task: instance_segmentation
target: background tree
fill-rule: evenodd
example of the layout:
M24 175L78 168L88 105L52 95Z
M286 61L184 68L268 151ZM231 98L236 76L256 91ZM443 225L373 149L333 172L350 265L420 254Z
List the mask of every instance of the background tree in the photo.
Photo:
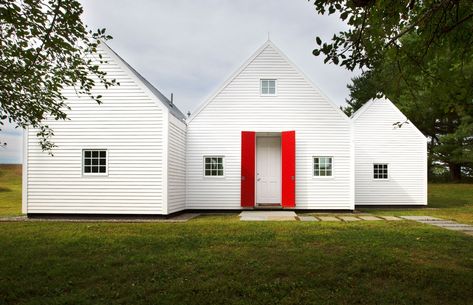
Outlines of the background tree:
M107 87L116 84L116 80L107 80L105 72L100 70L101 56L96 52L101 40L107 40L112 38L106 34L104 29L100 29L95 32L89 31L80 18L83 11L81 4L74 0L51 0L47 1L29 0L0 0L0 116L2 120L8 120L22 128L29 126L39 129L38 136L43 150L50 150L54 145L51 139L54 131L42 122L47 118L53 118L57 120L64 120L68 118L64 111L68 109L65 96L61 92L64 87L73 86L79 94L85 94L97 103L101 103L101 95L93 96L92 89L97 83Z
M349 114L358 109L371 98L376 97L381 91L397 105L424 134L430 138L429 149L430 165L441 162L449 166L452 179L460 181L462 172L461 168L473 168L473 54L464 54L451 47L448 42L436 46L425 57L417 52L417 37L414 33L402 38L404 49L404 54L397 54L395 49L385 53L383 60L370 70L353 79L353 83L349 86L350 94L345 111Z
M350 115L371 98L384 94L393 101L430 140L429 147L429 165L441 162L448 165L453 180L460 180L462 173L470 173L473 166L473 91L473 1L465 0L432 0L422 1L408 0L386 1L364 0L335 0L329 1L315 0L314 5L319 14L338 14L349 26L348 30L334 35L330 42L323 42L321 38L316 38L317 48L312 52L317 56L325 56L325 62L339 65L351 70L358 68L362 70L361 76L354 78L349 86L350 96L345 112Z

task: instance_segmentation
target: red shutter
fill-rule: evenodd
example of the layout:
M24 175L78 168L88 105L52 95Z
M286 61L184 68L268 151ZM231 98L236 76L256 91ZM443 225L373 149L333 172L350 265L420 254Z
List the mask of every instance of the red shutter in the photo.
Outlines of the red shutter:
M255 203L255 132L247 131L242 131L241 138L241 207L254 207Z
M283 131L281 137L282 164L282 207L290 208L291 207L295 207L295 154L295 131Z

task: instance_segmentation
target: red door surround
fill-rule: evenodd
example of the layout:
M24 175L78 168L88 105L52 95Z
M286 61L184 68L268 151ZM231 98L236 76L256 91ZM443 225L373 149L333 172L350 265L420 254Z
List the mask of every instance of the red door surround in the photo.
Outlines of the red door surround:
M255 166L256 144L256 133L253 131L242 131L241 136L241 207L255 207ZM281 204L283 208L291 208L295 207L295 155L296 151L295 144L295 131L283 131L281 134L281 149L282 175Z
M296 151L295 144L295 131L285 131L281 133L281 145L282 173L282 208L290 208L295 207L295 179L296 175L295 170L295 155Z

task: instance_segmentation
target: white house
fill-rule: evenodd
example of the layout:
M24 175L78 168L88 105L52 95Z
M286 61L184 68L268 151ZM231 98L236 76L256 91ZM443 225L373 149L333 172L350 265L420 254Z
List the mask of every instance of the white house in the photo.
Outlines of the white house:
M65 90L70 108L68 121L52 121L47 123L54 129L54 157L42 152L36 137L36 130L25 131L23 198L23 212L30 214L130 214L166 215L184 210L231 210L261 208L311 209L320 210L353 210L356 205L426 205L427 179L427 140L389 100L371 100L350 119L334 104L271 42L267 41L208 99L187 119L173 104L105 44L100 51L107 62L101 67L112 77L121 83L106 90L97 87L97 94L102 94L104 103L99 106L86 97L78 97L72 88ZM405 123L398 128L397 122Z

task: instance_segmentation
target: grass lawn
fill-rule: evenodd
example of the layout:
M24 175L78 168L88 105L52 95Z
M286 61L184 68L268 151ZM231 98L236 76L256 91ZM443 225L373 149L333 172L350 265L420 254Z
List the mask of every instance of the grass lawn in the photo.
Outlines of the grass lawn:
M386 209L382 210L362 209L362 211L366 211L370 213L381 215L428 215L457 221L462 223L473 224L473 184L444 184L430 183L428 191L428 207L420 209Z
M21 186L22 180L21 178L22 170L20 165L4 165L0 164L0 216L9 215L21 215L21 195L22 197Z
M473 304L473 237L460 233L408 221L336 223L272 222L240 223L236 215L199 217L186 223L82 223L34 222L0 223L0 304L263 304ZM455 205L438 194L439 211L452 209L450 215L467 214L472 205L471 194L466 186L463 195L456 189L453 201L462 203ZM11 188L7 182L12 180L2 180L2 187ZM444 192L451 192L447 186L435 185L440 188L445 187ZM18 208L10 210L12 214L18 213Z

